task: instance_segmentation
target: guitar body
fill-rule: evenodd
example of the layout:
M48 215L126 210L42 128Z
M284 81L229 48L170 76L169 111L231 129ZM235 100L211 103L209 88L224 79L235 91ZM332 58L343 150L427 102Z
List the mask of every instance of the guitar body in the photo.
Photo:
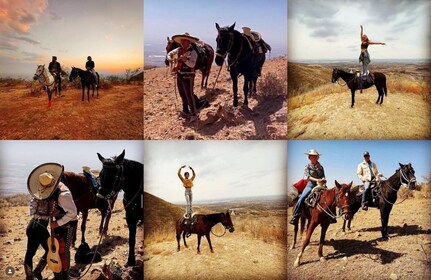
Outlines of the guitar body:
M59 247L60 249L59 243L57 239L51 236L52 237L49 237L47 241L49 250L47 256L47 262L48 266L53 272L58 273L62 271L62 265L59 253Z

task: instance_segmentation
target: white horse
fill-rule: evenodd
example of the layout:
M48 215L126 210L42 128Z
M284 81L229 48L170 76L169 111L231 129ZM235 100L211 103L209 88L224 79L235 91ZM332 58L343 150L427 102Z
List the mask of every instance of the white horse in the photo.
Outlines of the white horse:
M38 80L46 89L48 94L48 108L51 108L51 103L52 91L55 90L55 94L59 96L59 90L57 82L54 76L45 68L45 64L43 65L38 65L38 66L35 73L33 78L34 80Z

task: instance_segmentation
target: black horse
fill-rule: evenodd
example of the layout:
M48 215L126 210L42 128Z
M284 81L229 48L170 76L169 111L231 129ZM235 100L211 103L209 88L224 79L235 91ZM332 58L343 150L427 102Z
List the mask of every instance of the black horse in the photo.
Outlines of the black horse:
M406 165L399 163L400 168L396 170L395 174L394 174L386 180L382 181L376 190L378 192L369 196L368 206L371 207L379 208L380 212L382 226L381 233L384 240L388 240L388 223L391 210L397 199L397 192L402 184L406 184L410 190L415 189L416 185L415 171L414 170L410 163ZM350 229L350 224L354 214L358 211L361 206L362 195L359 191L359 187L354 187L351 191L350 199L352 199L350 206L352 213L351 217L348 220L348 229ZM343 229L343 233L345 229L345 222L344 220ZM375 195L375 201L372 200Z
M355 102L355 91L358 90L370 88L374 85L376 86L378 92L378 96L376 104L382 104L383 102L384 95L387 96L386 77L383 73L377 72L369 73L374 76L374 81L365 80L361 81L361 77L357 77L357 75L353 73L349 73L340 69L334 68L332 74L332 83L335 83L339 78L343 79L348 87L351 91L352 97L352 102L351 107L353 107Z
M197 234L198 239L198 243L197 252L200 253L200 245L202 236L205 236L209 244L211 252L213 253L213 249L210 238L210 234L212 227L219 223L220 223L230 232L234 232L234 228L229 211L225 213L218 213L205 215L199 214L196 215L197 223L192 227L191 232L193 234ZM185 247L188 247L186 240L186 235L184 226L182 223L183 216L182 218L178 219L176 225L176 237L178 245L177 250L180 251L180 241L181 233L183 233L183 239Z
M101 154L97 153L99 160L103 163L103 167L99 175L101 186L98 190L97 196L108 201L113 197L117 195L120 190L124 191L123 205L126 211L126 219L129 230L129 252L126 266L132 266L136 265L135 255L136 231L138 221L143 221L143 164L132 160L125 159L125 149L123 152L118 156L106 159Z
M233 84L233 92L234 98L233 103L234 107L238 106L238 99L237 95L238 87L238 77L241 73L244 77L244 84L243 88L244 94L244 100L243 104L247 106L248 104L248 93L256 90L256 85L259 72L259 63L260 63L258 55L254 53L253 48L245 36L238 31L234 29L235 23L231 26L221 28L216 22L216 27L218 31L216 56L215 61L218 66L222 66L227 55L228 57L228 67Z
M72 67L71 73L70 73L69 77L69 81L71 82L79 76L81 80L82 94L82 101L84 101L84 93L85 87L87 87L87 91L88 103L90 100L90 93L89 95L90 86L92 86L92 96L94 96L94 90L96 86L97 96L98 98L99 94L98 96L99 80L99 75L96 71L97 80L96 81L94 76L91 72L83 70L79 68Z

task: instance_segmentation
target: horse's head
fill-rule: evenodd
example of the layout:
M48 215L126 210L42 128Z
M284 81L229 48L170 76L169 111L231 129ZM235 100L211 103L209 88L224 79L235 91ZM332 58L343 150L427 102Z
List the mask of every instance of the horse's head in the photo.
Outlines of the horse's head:
M171 51L181 46L180 45L180 44L176 42L168 37L167 37L166 54L167 52L165 59L165 65L168 66L169 64L169 60L167 58L167 54Z
M216 28L218 32L217 38L216 39L217 45L215 62L219 66L223 65L223 63L233 44L233 39L235 23L229 27L223 27L221 28L216 22Z
M335 180L336 190L336 197L337 205L340 209L343 217L347 221L351 216L350 203L351 205L350 194L350 189L352 185L353 181L348 184L343 184L337 183L339 182Z
M407 185L410 190L414 190L416 187L416 181L415 172L411 164L411 163L404 165L400 163L399 162L400 167L399 172L400 170L400 180L402 184L407 184Z
M38 65L35 73L33 79L36 80L42 75L43 75L45 67L45 65Z
M338 70L339 71L337 68L334 68L332 74L332 83L334 83L338 80L339 76Z
M225 213L221 213L221 222L224 227L230 231L228 232L234 232L235 229L234 228L231 218L229 210Z
M78 71L77 68L73 67L72 67L69 77L69 81L71 82L75 79L76 79L78 75Z
M125 149L120 155L111 158L105 159L101 154L97 153L99 159L102 163L103 167L99 174L100 182L100 187L98 188L97 195L100 198L106 199L108 200L116 194L122 189L124 181L124 171L123 162L125 154Z

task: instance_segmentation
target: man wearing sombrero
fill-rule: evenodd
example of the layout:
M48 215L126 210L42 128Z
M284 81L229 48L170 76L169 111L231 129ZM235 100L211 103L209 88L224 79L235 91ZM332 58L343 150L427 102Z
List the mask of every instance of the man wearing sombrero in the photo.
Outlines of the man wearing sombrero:
M70 191L67 186L60 182L64 168L62 165L55 163L46 163L37 167L30 173L27 183L28 189L33 198L33 203L30 211L36 223L43 223L42 226L46 224L50 221L50 227L53 234L60 244L58 251L61 261L61 272L54 274L56 279L69 279L70 255L70 248L73 231L77 224L77 210ZM27 260L27 255L33 257L40 243L45 245L49 235L47 232L29 225L27 229L28 241L26 257L25 268L27 279L33 279L32 276L42 280L41 273L44 266L40 268L31 275L31 267ZM46 266L46 254L43 258ZM49 250L48 246L45 247Z
M195 98L193 88L194 88L195 68L198 55L197 51L193 48L192 43L199 42L198 38L191 36L187 33L180 35L174 35L171 39L182 45L167 54L168 60L172 61L176 56L178 65L174 69L177 75L177 86L183 105L182 113L186 116L191 115L192 119L196 118L197 109L204 104Z
M301 195L294 209L292 214L292 218L289 224L296 224L297 221L304 206L305 200L308 196L313 188L318 184L320 185L326 183L324 169L322 165L318 161L320 155L315 149L310 149L306 154L311 162L305 166L305 177L307 178L308 182Z

